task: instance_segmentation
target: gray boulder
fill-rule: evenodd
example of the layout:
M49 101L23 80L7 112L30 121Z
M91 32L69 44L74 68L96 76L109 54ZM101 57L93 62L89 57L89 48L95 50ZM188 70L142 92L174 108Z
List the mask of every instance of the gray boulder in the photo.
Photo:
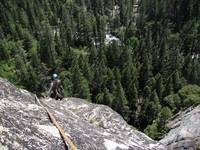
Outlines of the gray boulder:
M200 150L200 105L196 107L195 108L191 107L186 110L179 113L173 118L172 119L167 125L170 129L169 133L166 134L166 135L160 142L166 145L167 145L167 149L172 150L176 150L174 149L180 150L184 149L195 150L199 148Z
M153 150L164 149L163 145L151 139L144 134L129 126L120 115L107 106L93 104L84 100L76 98L67 98L61 101L57 101L49 98L41 99L41 101L46 103L48 108L54 115L56 119L76 145L78 149L83 150ZM65 146L56 127L51 123L46 112L36 101L34 95L24 90L18 89L6 80L0 78L0 148L7 150L7 149L14 150L64 150Z

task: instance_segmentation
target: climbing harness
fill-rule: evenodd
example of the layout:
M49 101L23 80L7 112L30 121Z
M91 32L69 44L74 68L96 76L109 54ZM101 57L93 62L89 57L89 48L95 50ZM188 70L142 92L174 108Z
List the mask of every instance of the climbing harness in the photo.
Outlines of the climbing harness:
M66 134L64 130L56 120L52 113L50 112L48 108L43 105L36 95L35 94L35 98L37 102L41 107L45 109L45 110L48 114L51 121L54 125L59 131L61 135L61 136L63 139L66 146L69 150L77 150L77 147L76 146L72 141ZM45 104L45 105L49 106L46 104Z

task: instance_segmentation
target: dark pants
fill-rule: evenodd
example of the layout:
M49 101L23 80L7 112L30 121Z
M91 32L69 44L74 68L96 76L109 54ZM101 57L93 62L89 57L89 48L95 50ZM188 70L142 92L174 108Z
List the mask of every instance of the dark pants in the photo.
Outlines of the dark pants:
M52 92L50 96L50 97L55 99L58 100L62 100L63 98L63 94L59 92L56 90Z

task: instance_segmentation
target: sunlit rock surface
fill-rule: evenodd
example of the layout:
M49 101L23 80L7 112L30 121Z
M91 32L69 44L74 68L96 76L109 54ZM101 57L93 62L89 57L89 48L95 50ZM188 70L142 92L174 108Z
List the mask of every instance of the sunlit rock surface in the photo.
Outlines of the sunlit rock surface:
M67 98L61 101L46 98L40 100L49 105L48 106L49 110L52 112L59 123L70 136L72 140L80 150L136 150L148 150L156 149L154 150L164 149L164 146L148 137L144 134L134 129L127 124L120 115L115 112L110 108L106 106L93 104L84 100L75 98ZM0 148L4 149L19 150L64 150L65 147L58 131L51 123L47 114L43 108L39 106L35 100L34 95L24 90L17 89L17 88L5 80L0 77Z
M171 129L169 132L160 142L167 145L167 149L176 150L174 149L180 150L184 149L195 150L199 148L200 150L200 105L194 108L193 107L189 108L185 111L181 112L166 125Z

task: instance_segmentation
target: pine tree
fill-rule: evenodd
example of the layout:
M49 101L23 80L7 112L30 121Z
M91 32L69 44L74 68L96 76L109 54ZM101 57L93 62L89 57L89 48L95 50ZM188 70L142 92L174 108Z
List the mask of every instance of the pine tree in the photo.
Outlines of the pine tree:
M34 40L32 44L32 46L30 50L31 63L31 67L32 66L36 68L40 68L41 63L38 55L38 44L36 40Z
M147 86L152 90L154 90L156 85L156 79L153 77L152 77L146 82L146 86Z
M95 97L97 93L102 92L102 91L106 84L107 80L107 71L106 60L107 62L106 57L104 51L104 49L101 49L98 54L97 57L98 58L96 62L96 63L93 68L94 70L94 77L92 83L92 92Z
M154 92L151 94L150 100L147 107L146 111L146 115L148 119L148 123L152 122L157 116L161 109L161 107L158 96L157 95L156 91L152 91Z
M190 79L191 83L196 84L200 84L200 79L199 75L200 71L200 67L199 60L198 59L194 59L192 64L191 73Z
M85 6L81 7L77 12L77 33L75 41L77 46L82 45L82 46L87 45L88 47L92 41L92 33L91 18L90 20L89 16L85 16L87 15Z
M96 64L97 59L97 55L98 55L96 47L95 47L93 43L89 49L89 63L92 65Z
M60 58L61 57L64 55L64 50L62 42L60 38L60 36L58 32L56 32L55 35L55 48L56 52Z
M166 123L168 119L170 119L171 116L172 118L172 111L169 109L171 108L165 107L163 108L162 108L159 114L158 121L157 125L158 123L158 130L161 134L161 135L165 134L167 130Z
M114 97L109 91L107 88L105 89L104 90L104 99L103 104L107 105L111 107L112 105L112 104Z
M97 22L98 36L99 37L98 40L99 38L98 42L99 42L101 47L103 47L104 43L106 28L106 16L97 16L96 20L97 18ZM101 1L103 0L98 0Z
M127 98L129 103L130 108L132 111L136 111L138 104L138 99L139 99L138 95L138 91L136 85L132 82L129 87L128 90L127 94Z
M165 64L165 75L166 77L171 75L173 74L175 70L180 71L181 69L182 60L182 56L180 52L179 41L180 43L179 38L179 34L171 34L168 40L169 40L169 45L168 54L169 52L168 56L167 61Z
M172 112L171 111L168 107L164 107L159 114L157 119L153 121L153 123L152 124L147 126L145 130L144 130L147 135L154 139L158 139L162 138L162 134L163 136L168 130L167 126L166 128L166 123L167 119L168 119L172 116Z
M107 76L108 77L107 81L106 86L112 94L113 94L113 93L116 89L116 84L115 86L116 82L114 75L113 70L112 71L109 67L108 69Z
M22 84L25 88L26 86L26 84L29 83L28 80L29 82L28 77L28 72L26 64L23 60L22 56L18 55L15 57L16 64L17 74L21 83L21 86Z
M166 61L168 53L167 52L166 37L164 36L161 42L160 50L159 55L160 60L159 58L159 63L158 67L159 71L158 72L162 74L164 73L165 69L166 62L167 60Z
M133 63L129 61L125 63L123 67L122 74L122 83L123 87L129 87L129 84L131 84L131 82L135 82L136 86L137 84L137 80L138 76L136 68L133 64Z
M22 7L20 11L18 11L19 13L19 19L24 28L29 28L29 19L26 12Z
M94 74L93 71L90 66L88 62L88 58L86 56L82 55L80 55L79 58L78 62L79 60L79 64L82 74L83 72L83 76L89 81L90 84L92 82Z
M135 62L136 62L137 58L136 60L138 52L137 51L139 47L139 42L140 42L138 38L132 35L136 34L135 33L134 28L133 30L131 26L130 28L128 28L126 32L127 36L126 34L127 39L127 43L126 41L128 49L130 49L130 52L132 56L132 61Z
M7 40L5 39L1 39L0 42L0 59L3 60L8 60L10 58L10 54L11 52L8 44L9 44Z
M107 106L112 106L112 102L114 98L114 97L109 91L106 87L101 94L100 92L96 97L96 102L100 104L109 105Z
M112 108L119 113L127 120L129 119L128 117L130 112L129 111L128 102L126 98L125 93L120 81L121 81L121 77L120 73L118 69L115 69L115 75L116 85L116 89L113 94L115 98L113 100L112 104Z
M114 68L116 66L120 66L120 58L122 51L118 45L117 47L117 42L112 42L109 46L106 52L107 62L108 60L108 65L110 68Z
M41 87L41 81L40 77L34 68L30 66L27 66L27 73L26 78L27 80L25 84L27 90L31 91L32 92L36 93L40 92L41 88L40 85Z
M174 75L173 73L173 89L175 92L179 92L177 91L180 90L182 86L180 74L178 71L175 71Z
M78 62L75 62L75 63L72 69L71 68L72 75L71 80L73 84L72 88L72 92L74 97L77 97L85 99L90 100L91 96L88 82L84 77L81 72L79 68Z
M64 97L69 97L73 96L72 90L73 86L72 80L69 80L72 78L70 78L72 74L70 73L72 72L66 71L62 71L60 74L60 78L62 81L63 87L63 91Z
M138 114L139 100L138 91L135 84L132 82L133 83L129 85L128 90L126 95L128 102L130 110L130 120L131 124L137 124L138 122L138 116L139 118Z
M159 74L155 77L157 78L156 83L156 91L160 100L161 98L162 100L163 96L164 88L163 79L161 75L162 74Z
M51 28L49 24L48 23L44 23L45 25L43 26L44 32L40 40L40 52L41 60L47 64L49 66L55 66L56 64L56 60L57 54L55 50L55 43L53 33Z
M173 82L172 77L169 77L169 79L167 81L165 88L164 96L166 96L172 94L173 94Z
M68 69L73 66L73 65L75 61L75 59L77 59L72 49L73 48L69 48L65 49L62 59L62 66L66 68L67 69Z
M104 93L98 93L96 97L95 98L95 102L98 104L103 104L104 98Z
M145 86L144 91L143 89L143 94L144 98L150 98L151 92L151 88L149 86Z
M149 61L147 52L144 53L145 57L144 55L144 60L140 70L140 86L142 90L145 86L146 84L146 83L148 80L152 75L152 67L150 62Z

